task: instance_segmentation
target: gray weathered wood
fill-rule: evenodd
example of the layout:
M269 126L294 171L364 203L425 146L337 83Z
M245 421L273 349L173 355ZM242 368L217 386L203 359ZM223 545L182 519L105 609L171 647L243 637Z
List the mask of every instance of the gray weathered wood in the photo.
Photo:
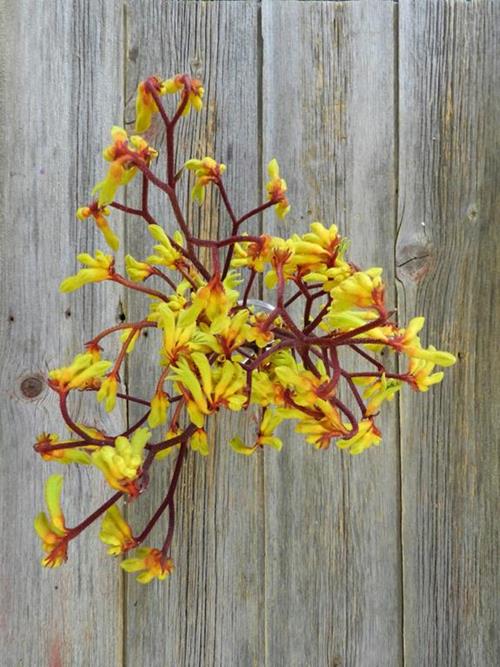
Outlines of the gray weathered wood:
M400 1L400 193L398 206L400 225L397 248L400 312L407 320L414 312L427 316L426 339L456 353L460 359L442 384L425 396L405 395L401 408L403 518L404 614L405 657L408 665L493 665L498 663L498 514L499 462L498 377L500 370L496 339L500 313L498 294L500 253L498 192L499 186L499 44L500 6L494 2L418 2Z
M394 67L394 4L373 2L335 3L270 2L263 5L263 92L264 162L277 156L288 184L292 211L284 223L276 224L273 211L264 215L264 229L273 228L278 234L304 233L313 219L338 225L341 233L352 239L350 258L362 266L384 266L388 285L393 285L393 241L395 220ZM266 456L265 502L266 512L266 665L399 665L402 657L398 431L395 405L391 405L379 422L385 438L382 446L354 459L335 449L317 452L291 432L281 456Z
M92 530L70 546L68 564L55 571L40 568L41 547L32 527L35 514L43 508L43 485L50 472L61 472L61 466L42 462L31 449L36 435L44 430L66 435L54 395L43 382L48 369L68 363L91 335L116 316L119 292L94 286L73 295L58 294L59 281L76 270L75 251L104 247L92 224L79 223L74 216L77 205L86 202L92 186L102 172L99 147L108 139L109 126L122 116L121 3L115 2L63 3L35 3L22 0L14 4L1 2L2 28L1 84L2 184L0 365L2 398L0 405L2 432L0 483L2 501L1 524L1 618L0 663L5 666L111 665L122 663L122 599L119 573ZM66 481L62 497L68 520L73 526L110 494L97 472L64 469ZM94 414L84 404L73 406L79 419L94 419ZM32 399L22 393L23 381L31 378ZM119 417L107 423L119 427Z
M223 2L101 1L59 3L0 0L0 127L4 143L1 167L0 284L1 563L0 664L9 667L178 665L296 667L435 665L488 667L498 662L498 444L499 362L496 339L500 308L497 292L500 250L498 210L499 5L491 0L312 2L261 0ZM55 572L39 568L40 546L32 527L33 516L42 508L44 479L62 468L38 460L30 445L42 430L65 433L55 399L43 382L48 369L69 361L87 339L124 313L131 320L144 313L147 301L107 285L90 286L69 296L57 293L59 281L76 270L75 252L105 247L93 225L75 221L73 212L105 170L99 154L113 123L132 127L136 82L152 73L168 75L185 70L203 79L207 91L204 110L183 121L178 142L178 161L210 154L229 165L225 180L238 212L252 207L262 197L266 162L277 156L288 183L292 212L283 225L270 210L255 224L269 233L303 233L313 219L336 224L352 241L350 256L357 264L384 266L390 302L397 306L401 323L418 313L428 318L423 340L459 354L459 362L427 396L406 392L378 418L385 438L382 446L354 459L339 451L315 452L290 430L284 430L285 448L245 459L233 453L226 442L236 432L250 436L253 426L247 415L221 414L212 428L214 452L208 460L191 453L180 483L173 555L177 568L170 580L142 587L109 560L94 528L71 545L69 563ZM63 503L72 525L110 494L98 472L66 468ZM159 340L152 334L139 341L124 376L130 393L152 393ZM139 530L164 495L174 458L155 466L149 491L127 509L131 523ZM149 254L152 244L142 223L113 214L113 224L131 254L140 259ZM208 237L229 226L215 193L209 191L205 208L188 214L190 223ZM119 410L107 419L83 399L73 405L77 416L118 430L124 419ZM161 196L153 197L153 211L170 231L175 227ZM149 134L164 160L164 139L157 123ZM182 206L190 209L188 181L183 181ZM129 203L138 195L136 182L127 189ZM164 521L150 544L163 542ZM129 418L141 414L130 405Z
M246 415L219 415L210 433L215 450L207 460L191 451L177 494L177 516L173 555L177 567L170 580L145 587L128 578L128 622L127 665L259 665L264 651L264 536L261 459L244 459L229 449L229 437L252 430ZM153 3L131 2L128 20L130 31L127 66L127 96L131 99L130 119L133 115L132 101L138 81L154 72L167 76L186 71L202 79L206 90L204 110L181 121L178 144L178 164L191 157L212 156L228 165L225 181L236 210L243 212L254 206L260 196L258 120L259 96L258 3ZM208 190L206 203L200 211L188 201L189 181L185 176L181 186L183 209L189 211L188 219L206 239L229 232L230 225L215 193ZM173 463L173 456L155 466L149 492L129 509L132 523L139 526L148 519L165 494ZM151 395L158 372L159 337L151 334L146 342L150 351L148 361L131 358L129 371L130 392ZM151 253L152 242L146 230L136 228L140 223L129 221L129 250L139 259ZM176 227L164 196L154 197L154 212L169 231ZM130 298L126 309L132 319L144 312L148 299ZM166 519L153 534L161 547L166 529ZM159 143L164 160L163 136L153 133L153 142Z

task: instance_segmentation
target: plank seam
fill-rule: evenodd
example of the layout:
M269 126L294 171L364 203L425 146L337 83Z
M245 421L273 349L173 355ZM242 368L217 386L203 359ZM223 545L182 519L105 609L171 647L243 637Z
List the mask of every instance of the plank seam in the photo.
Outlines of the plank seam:
M126 0L124 0L122 7L122 39L123 43L122 56L122 122L124 128L125 126L125 121L127 98L127 69L128 47L128 6ZM122 570L121 573L122 597L122 655L121 657L122 667L126 667L128 660L128 584L127 573ZM129 393L129 361L127 357L125 364L125 384L127 396ZM127 430L130 425L130 417L129 402L127 399L125 416ZM128 508L126 505L123 509L124 518L128 521ZM124 223L124 240L127 240L126 227ZM124 199L127 205L127 189L125 189ZM122 307L127 307L124 302Z
M394 287L395 304L399 323L399 304L397 284L399 280L397 273L398 269L397 260L397 244L399 232L401 226L399 206L400 186L400 106L399 101L400 89L399 85L400 73L400 49L399 39L400 35L399 12L399 5L395 2L393 23L394 33L394 163L395 185L394 220L394 259L393 266L395 282ZM401 425L401 408L400 397L398 396L396 407L397 420L396 437L398 445L399 479L399 508L400 586L401 622L401 644L402 666L406 665L405 645L404 575L403 528L403 491ZM397 372L400 372L400 360L396 359ZM401 220L404 213L404 209L401 213Z

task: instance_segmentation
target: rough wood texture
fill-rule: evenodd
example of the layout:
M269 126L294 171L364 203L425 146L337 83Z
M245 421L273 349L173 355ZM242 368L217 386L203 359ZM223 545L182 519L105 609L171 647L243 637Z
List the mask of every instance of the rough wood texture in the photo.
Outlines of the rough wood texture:
M268 2L263 6L263 92L264 162L276 155L289 187L292 212L283 224L275 224L274 211L266 214L263 227L281 234L304 233L314 219L339 226L341 233L353 239L351 256L358 263L385 267L389 284L393 283L395 190L394 101L394 4L377 2L335 3ZM303 443L291 431L287 445L279 456L265 456L267 665L395 665L401 663L402 645L399 491L399 464L396 406L392 404L382 420L383 446L354 459L335 449L319 453ZM289 49L289 44L301 44L303 48Z
M85 4L64 4L64 11L54 3L2 2L1 81L2 182L0 367L1 381L0 422L2 426L0 478L1 498L1 541L0 664L10 667L107 664L120 664L122 651L121 583L115 566L96 543L96 532L84 535L81 544L70 546L70 564L58 572L40 568L40 543L33 529L33 518L43 507L43 484L50 473L61 471L56 464L43 464L31 449L36 435L44 430L66 434L55 397L45 384L47 370L70 360L88 338L116 316L119 296L117 290L94 287L73 295L58 294L58 282L76 270L75 252L102 245L92 226L76 222L74 215L77 205L86 199L102 168L98 160L100 146L108 139L109 127L122 114L121 3L94 1ZM92 470L67 470L63 501L71 526L83 518L82 509L97 507L109 494L101 477ZM73 406L80 420L91 416L83 404Z
M127 665L258 665L264 653L264 531L262 493L262 462L257 456L243 461L227 445L230 438L251 429L247 415L222 414L210 432L215 454L206 460L193 452L189 454L178 493L176 531L173 552L176 564L175 586L155 584L147 589L128 578L128 620ZM211 155L228 165L226 186L237 211L250 210L260 199L258 118L259 100L258 9L257 3L156 3L147 11L143 2L130 2L127 77L127 97L134 97L138 81L151 72L173 73L187 71L203 80L206 88L205 109L199 114L192 114L181 123L178 145L178 164L190 158ZM229 231L231 225L214 192L208 191L206 204L198 212L189 200L190 179L182 179L183 208L190 211L188 219L207 239ZM155 476L150 493L129 509L134 526L145 522L166 493L174 456L164 461L165 474ZM160 337L149 336L151 365L130 366L129 387L133 393L153 393ZM129 234L131 252L140 259L151 252L152 242L145 229L141 238L135 226ZM155 212L171 230L177 228L164 197L155 198ZM130 299L127 310L134 317L144 310L146 299ZM156 534L162 543L166 529L165 520ZM161 134L154 139L163 147Z
M498 193L499 187L499 45L500 6L493 2L433 2L400 2L400 97L399 230L397 253L401 316L407 319L414 311L426 315L429 340L439 340L442 347L458 352L459 362L439 388L423 397L404 394L401 409L405 657L409 665L492 665L498 663L498 554L499 422L498 418L500 358L496 349L500 307L498 295L500 254Z
M498 417L491 408L500 402L496 332L500 318L499 284L498 142L500 6L491 0L312 2L261 0L225 2L105 1L59 3L0 0L0 127L4 141L0 234L1 534L0 664L9 667L147 666L338 667L449 665L491 667L498 657ZM460 354L459 364L426 396L404 393L401 405L390 405L383 419L384 445L355 459L335 450L315 452L288 430L284 450L242 460L226 444L231 435L252 430L249 417L221 416L213 428L214 455L207 460L192 454L181 477L174 553L177 569L170 581L141 587L129 576L122 578L92 530L72 546L67 566L56 572L40 570L32 519L41 506L43 481L58 467L40 463L30 446L41 430L63 431L54 399L39 378L81 349L81 343L123 311L130 319L144 312L144 301L102 284L64 297L56 292L60 279L76 270L75 251L104 247L93 227L74 220L73 213L103 171L99 156L112 123L131 125L136 82L150 73L170 74L183 69L201 77L208 91L204 110L183 123L178 144L179 160L211 154L228 164L227 187L238 210L249 209L261 197L267 161L277 156L288 184L293 210L286 224L277 224L272 210L259 223L267 231L302 234L313 219L336 224L353 240L351 255L355 261L383 266L392 299L403 322L413 314L426 314L428 339ZM64 496L71 523L109 494L96 472L68 469ZM139 342L147 359L129 363L126 380L130 392L152 392L158 340L151 334ZM163 495L173 463L168 457L153 477L150 492L127 509L132 524L141 527ZM228 225L214 193L189 220L207 236ZM127 220L125 250L142 260L152 245L140 222ZM153 129L151 140L164 154L163 136ZM92 414L83 402L74 406L81 419ZM163 214L159 221L172 230L172 216ZM156 196L154 213L167 210ZM129 203L138 195L135 187L128 187ZM118 413L111 423L118 429L123 418ZM181 200L187 206L187 182Z

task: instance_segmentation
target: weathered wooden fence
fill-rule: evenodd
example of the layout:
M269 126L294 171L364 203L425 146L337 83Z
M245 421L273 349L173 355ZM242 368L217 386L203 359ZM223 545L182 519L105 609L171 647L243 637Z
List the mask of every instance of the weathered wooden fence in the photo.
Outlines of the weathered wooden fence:
M498 526L500 366L498 349L500 237L498 207L499 29L500 3L487 0L364 0L347 2L74 0L65 2L1 1L1 321L1 530L0 665L5 666L261 666L491 666L498 663ZM69 359L100 327L124 314L131 317L140 305L115 289L96 285L68 296L57 293L58 282L76 269L75 251L99 247L93 228L74 221L73 212L102 172L99 154L112 124L131 123L136 82L150 73L189 71L203 78L207 91L205 108L181 134L182 157L212 154L230 165L227 182L239 208L251 207L261 193L265 162L276 155L288 180L294 220L280 228L270 213L263 218L264 229L304 231L310 220L335 221L352 240L352 259L385 267L391 298L403 321L413 313L427 316L429 338L460 357L442 385L422 397L405 392L399 405L390 405L383 422L384 445L355 459L338 451L315 452L290 435L283 452L241 459L226 446L230 416L217 419L215 455L207 460L192 456L183 474L176 545L177 570L171 580L141 588L105 556L94 531L72 546L68 565L57 571L44 571L38 566L39 545L32 528L33 515L40 509L47 470L31 449L35 433L60 427L56 402L44 383L47 369ZM105 496L104 484L91 471L74 470L65 485L65 505L74 519ZM209 235L226 223L213 198L203 216L190 219ZM129 387L147 384L148 365L134 363L128 370ZM143 257L138 229L122 231L129 252ZM154 504L145 498L129 512L145 516ZM153 480L152 496L159 499L167 477Z

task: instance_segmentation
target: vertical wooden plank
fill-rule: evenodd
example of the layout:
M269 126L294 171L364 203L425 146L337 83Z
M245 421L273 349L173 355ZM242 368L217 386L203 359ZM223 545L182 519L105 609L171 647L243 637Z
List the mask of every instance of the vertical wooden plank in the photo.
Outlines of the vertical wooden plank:
M177 493L177 515L173 554L177 568L169 580L144 587L128 577L128 596L127 665L259 665L263 651L263 543L262 466L258 457L243 460L228 447L228 440L236 433L245 434L248 418L230 413L219 416L211 434L215 450L207 460L190 451ZM173 2L129 2L129 44L127 66L127 95L131 102L126 118L132 120L136 83L153 72L168 76L185 71L202 79L206 90L203 112L190 116L181 123L178 144L178 165L190 157L212 156L228 165L225 180L237 212L249 210L260 197L258 114L259 97L258 2ZM190 223L207 239L229 231L229 222L215 193L209 190L205 206L199 211L189 203L189 181L182 180L182 205ZM158 374L159 337L151 334L140 345L148 355L130 359L129 388L133 394L151 397ZM173 466L173 457L155 465L149 490L130 508L129 517L134 526L142 527L164 496ZM152 242L146 230L138 227L141 223L130 221L127 250L140 259L151 253ZM162 225L171 231L175 229L173 217L163 195L153 199L153 211ZM146 300L131 298L127 305L127 315L134 318L145 312ZM164 143L162 133L153 129L151 142L160 146L160 166L164 159ZM162 520L153 537L161 546L167 523ZM137 413L131 408L132 420Z
M264 215L264 228L280 234L304 233L313 219L338 225L342 234L352 238L350 257L362 266L383 266L391 300L393 282L395 213L394 4L362 1L358 2L264 2L263 7L263 91L264 165L275 155L288 184L292 211L286 222L276 224L272 210ZM266 457L265 478L266 534L266 665L400 665L402 658L398 428L395 406L389 405L380 423L384 437L383 446L353 459L334 448L317 453L292 432L285 440L287 444L279 458Z
M93 532L70 546L70 561L58 571L43 570L38 563L42 550L33 529L33 518L43 505L43 484L49 473L62 471L56 464L43 463L32 451L35 435L45 430L65 434L56 399L45 384L47 369L67 363L104 321L115 319L118 293L91 287L72 296L58 294L59 281L76 270L75 253L101 246L91 225L82 225L73 217L77 204L85 200L100 171L100 148L113 121L120 120L122 80L121 32L121 9L120 2L58 3L35 3L22 0L14 3L1 2L2 28L0 67L2 108L0 118L3 149L1 168L1 216L0 423L2 428L0 473L2 592L0 604L0 663L4 666L121 664L122 628L120 576ZM63 502L71 526L95 509L106 492L101 478L88 470L66 470ZM83 405L74 407L80 419L91 416Z
M492 665L498 663L498 552L499 420L498 415L500 358L497 351L497 331L500 313L498 294L500 253L498 192L499 180L499 46L500 6L496 2L431 1L422 3L400 1L400 181L399 214L401 221L397 254L401 312L407 318L415 312L426 316L429 341L454 352L460 359L441 385L426 397L405 395L401 412L402 449L405 652L407 665Z

